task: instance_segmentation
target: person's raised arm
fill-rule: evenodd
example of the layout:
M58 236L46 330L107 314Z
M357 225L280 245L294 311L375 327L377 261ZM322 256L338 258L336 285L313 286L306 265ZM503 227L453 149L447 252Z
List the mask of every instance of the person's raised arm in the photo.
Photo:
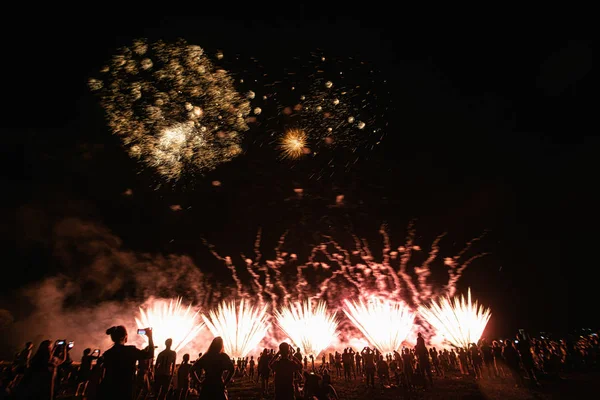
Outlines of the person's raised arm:
M58 363L59 365L65 362L67 358L68 353L66 345L62 347L62 359L59 359L60 362Z
M202 366L201 362L201 358L194 363L190 369L190 375L196 382L200 384L201 380L198 374L202 375Z
M290 359L295 365L298 370L302 370L303 369L303 365L302 362L295 357L290 357Z
M274 355L276 356L273 356L268 365L270 369L272 369L271 367L279 358L280 353L278 352ZM293 359L295 359L295 357L290 357Z
M233 377L234 373L235 367L232 361L227 356L227 361L225 365L225 371L227 371L227 374L224 381L224 385L227 386Z
M138 350L137 353L137 359L139 360L143 360L152 359L154 356L155 348L153 340L153 335L151 327L146 329L146 334L148 338L149 342L147 349L143 350Z

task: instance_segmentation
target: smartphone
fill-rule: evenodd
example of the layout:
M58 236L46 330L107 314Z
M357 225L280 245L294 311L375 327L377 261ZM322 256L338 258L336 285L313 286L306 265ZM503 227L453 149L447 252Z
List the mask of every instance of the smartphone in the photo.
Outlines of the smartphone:
M92 353L94 355L99 355L100 353L100 349L94 349Z
M540 336L541 339L545 339L545 337L544 336Z
M67 340L57 340L55 344L58 346L62 346L65 345L66 341Z
M519 340L515 340L514 343L517 344L519 343Z
M146 335L146 329L139 329L138 328L137 333L140 335Z
M68 344L68 348L71 349L74 347L74 341L69 341Z
M498 341L501 343L503 343L503 340Z

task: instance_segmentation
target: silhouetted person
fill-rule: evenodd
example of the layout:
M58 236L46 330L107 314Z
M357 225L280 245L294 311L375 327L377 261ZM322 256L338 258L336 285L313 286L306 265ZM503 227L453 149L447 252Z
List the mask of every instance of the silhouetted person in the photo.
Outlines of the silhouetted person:
M415 352L417 356L419 365L419 372L424 379L426 375L429 380L430 384L433 384L430 361L429 360L429 354L423 338L421 333L418 333L417 342L415 348Z
M31 359L30 366L23 381L26 386L24 398L39 400L54 400L54 386L57 369L66 359L67 355L66 345L55 345L53 349L51 340L44 340L39 346L35 354Z
M498 341L494 340L492 343L492 352L494 359L495 376L500 377L504 377L505 373L504 369L506 368L502 354L503 347L499 343Z
M254 375L255 363L254 358L255 357L251 356L249 362L249 376L251 380L254 380Z
M264 397L268 394L269 385L270 371L269 364L272 356L269 351L265 348L260 357L258 361L258 375L260 379L261 383L261 392Z
M189 377L192 365L189 363L190 355L185 353L183 356L183 360L177 371L177 388L178 394L176 399L182 400L187 398L188 390L189 392L190 382Z
M519 365L520 359L519 354L513 344L512 340L506 340L503 352L503 357L506 364L512 375L515 380L516 385L523 384L523 379L519 371Z
M29 366L30 360L32 354L33 346L33 342L27 342L23 350L18 353L15 358L14 363L15 371L14 369L15 374L24 374Z
M76 392L77 394L81 393L85 393L86 387L90 377L92 366L93 360L97 359L99 355L91 355L91 348L86 348L83 352L83 354L78 372L77 377L78 386Z
M96 360L100 355L92 355L90 348L86 348L83 352L79 369L78 378L79 382L87 381L91 372L93 360Z
M356 374L360 376L362 375L362 369L361 364L362 358L360 352L357 351L355 354L356 368Z
M350 354L348 348L345 348L342 354L342 360L344 371L344 379L347 381L351 380L352 368L352 364L351 360L354 358L353 354Z
M535 372L535 365L532 353L531 352L531 344L525 335L517 334L517 338L518 342L516 347L521 357L521 362L532 384L539 385Z
M278 400L292 400L295 398L294 389L294 375L302 371L302 362L295 357L290 357L290 345L284 342L279 345L279 351L269 363L269 367L274 373L275 399Z
M149 345L145 350L141 350L133 346L125 346L128 338L127 329L123 326L113 326L106 331L106 335L110 335L114 345L104 353L103 357L104 377L101 384L101 398L108 400L131 400L133 396L134 386L134 380L136 368L136 362L154 358L154 343L151 329L146 329L146 334L148 337Z
M84 392L83 399L86 400L93 400L100 399L100 388L104 370L103 364L104 360L102 356L97 359L96 364L92 368L89 380Z
M153 359L148 359L146 360L139 360L138 365L136 377L135 390L135 399L139 398L140 394L141 393L149 394L151 386L150 383L151 368L153 364ZM148 351L148 346L143 350Z
M403 369L404 377L406 384L407 388L409 389L413 387L413 379L414 369L413 365L414 359L409 349L405 348L402 355Z
M486 342L488 340L482 339L480 348L480 352L483 359L483 363L486 373L490 379L495 375L494 357L492 347Z
M475 343L471 343L471 346L469 350L469 353L473 370L475 375L475 379L483 379L482 372L483 359L477 346Z
M389 385L389 368L388 364L382 355L379 355L379 360L377 364L377 369L378 377L382 385L382 386L387 385Z
M230 358L224 351L223 339L217 335L212 341L206 353L192 366L191 371L192 377L198 380L198 375L204 371L204 379L201 383L201 387L199 400L227 400L226 388L234 374L235 367ZM223 372L228 372L224 380L223 377Z
M157 358L155 369L155 392L159 400L163 400L166 396L169 389L171 380L175 371L176 357L176 351L171 350L172 342L171 338L165 340L166 349L160 352Z
M304 399L311 399L315 398L320 399L322 398L320 381L323 380L321 376L312 372L304 371Z
M364 365L364 369L366 377L366 383L368 387L370 383L374 388L375 364L375 355L373 351L366 346L361 352Z

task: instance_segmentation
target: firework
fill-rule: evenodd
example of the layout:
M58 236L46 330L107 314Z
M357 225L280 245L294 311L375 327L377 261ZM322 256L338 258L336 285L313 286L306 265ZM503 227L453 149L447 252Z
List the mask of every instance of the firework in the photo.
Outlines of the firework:
M470 344L478 342L491 316L490 308L486 309L476 302L472 303L470 288L469 287L467 299L456 296L452 298L447 296L437 301L432 302L431 306L419 306L419 314L432 326L450 343L456 347L468 348Z
M185 347L190 341L194 339L204 326L198 317L198 312L193 312L190 304L186 307L182 306L182 298L168 300L152 300L150 306L145 310L140 307L140 314L139 318L135 318L138 329L152 327L154 340L158 345L162 345L166 339L171 338L173 342L172 349L176 351Z
M415 316L404 303L381 299L375 296L371 296L368 300L366 304L361 300L358 302L352 302L345 300L345 307L344 311L352 323L360 330L371 345L376 347L383 353L389 353L399 349L406 338L412 329Z
M235 90L232 78L223 69L216 69L199 46L189 45L183 40L171 45L161 41L150 44L143 40L136 40L132 46L121 49L101 71L101 79L91 78L88 86L99 95L111 131L120 137L130 156L153 168L167 180L178 180L184 173L205 172L211 170L241 153L241 133L247 130L246 118L250 112L250 103Z
M306 151L307 137L305 131L298 129L291 129L286 131L284 135L280 140L280 148L282 152L282 158L296 159L300 158Z
M334 339L338 323L335 318L336 314L329 314L325 303L320 301L314 309L310 301L306 301L302 303L298 302L286 307L280 312L275 313L278 325L289 337L296 347L300 347L303 354L310 355L317 357L321 351L328 347Z
M204 321L214 336L221 336L224 342L225 352L232 358L245 357L250 351L254 350L265 336L268 330L269 326L266 313L266 306L260 307L254 307L247 304L245 300L241 300L238 307L235 301L221 303L216 310L211 310L208 316L202 315Z
M302 69L289 74L287 78L276 82L283 86L276 91L280 102L279 109L284 118L307 133L308 137L315 146L345 146L355 149L355 147L379 144L384 134L382 121L387 113L393 96L378 96L388 92L387 83L371 65L351 58L347 59L326 58L314 54L302 65Z
M231 272L231 276L236 286L237 295L243 298L255 298L261 303L271 303L273 311L292 304L295 299L326 300L330 307L342 308L347 298L366 298L373 294L397 301L404 301L413 310L439 296L453 296L458 282L466 268L487 253L479 253L469 256L469 251L483 235L468 242L460 252L452 257L443 257L441 242L445 235L440 235L428 246L415 243L416 231L409 224L408 235L402 245L394 248L385 228L381 226L380 233L383 240L382 252L379 257L371 251L367 242L349 233L348 238L355 241L353 247L345 247L330 236L325 236L307 251L307 258L302 261L297 252L283 250L289 247L287 240L288 231L281 235L274 250L275 258L266 259L261 251L262 235L259 230L254 246L254 258L241 253L241 258L221 255L214 246L204 241L214 256L222 262ZM449 280L442 286L435 286L431 278L434 269L448 272ZM243 283L237 273L241 271L253 278ZM299 199L305 191L297 187L294 191ZM335 201L339 204L346 200L338 196ZM295 269L296 275L288 273Z

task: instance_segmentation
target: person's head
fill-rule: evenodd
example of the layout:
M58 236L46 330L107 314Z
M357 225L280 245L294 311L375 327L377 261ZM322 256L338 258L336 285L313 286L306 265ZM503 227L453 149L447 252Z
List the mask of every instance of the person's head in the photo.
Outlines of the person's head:
M282 342L279 346L279 351L282 357L288 357L290 352L290 347L288 343L284 342Z
M127 331L125 327L121 325L117 326L114 326L108 329L107 328L106 334L110 336L112 341L116 344L123 344L127 342L128 334L127 336Z
M43 367L47 367L47 363L48 363L51 357L52 351L52 342L49 340L45 340L40 343L36 352L32 358L31 364L36 366Z
M297 351L296 349L297 353L301 353L301 351L300 347L297 347Z
M86 348L85 350L84 348L83 354L84 356L88 356L91 352L91 349L90 348Z
M253 360L253 356L250 356L250 359Z
M184 363L188 363L190 359L190 355L186 353L186 354L183 355L183 361Z
M172 340L173 339L169 338L165 340L165 345L167 349L170 349L172 345Z
M422 335L419 331L418 336L418 338L422 338Z
M224 349L224 345L222 337L218 336L213 339L207 351L207 354L218 354L223 353Z

